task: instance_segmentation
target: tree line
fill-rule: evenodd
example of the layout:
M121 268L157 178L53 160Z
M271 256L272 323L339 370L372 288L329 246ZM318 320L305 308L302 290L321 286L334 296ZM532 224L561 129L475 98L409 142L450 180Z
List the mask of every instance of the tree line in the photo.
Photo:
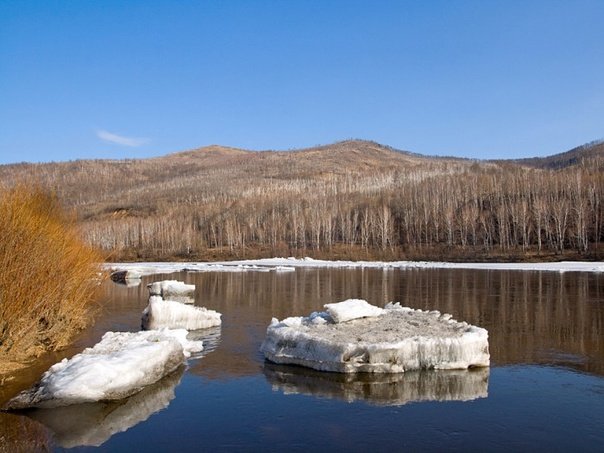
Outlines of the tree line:
M479 250L485 253L519 251L564 253L571 250L584 254L597 250L603 238L604 160L594 159L562 170L533 169L512 165L474 164L448 170L442 168L382 171L374 173L327 174L303 178L249 180L238 186L229 181L229 186L184 183L178 195L155 200L153 206L136 206L135 198L128 209L111 211L110 215L92 216L81 222L81 229L89 243L122 256L128 253L143 257L159 258L198 255L208 250L223 250L234 256L254 255L254 250L296 254L331 251L335 246L357 250L397 252L402 257L410 250L419 253L437 248L453 251Z

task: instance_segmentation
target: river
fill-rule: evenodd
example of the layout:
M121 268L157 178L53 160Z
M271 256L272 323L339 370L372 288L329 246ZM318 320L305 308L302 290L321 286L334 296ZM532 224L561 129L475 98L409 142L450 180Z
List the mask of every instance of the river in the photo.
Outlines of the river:
M34 382L52 362L97 342L106 330L139 330L141 313L147 302L146 282L172 278L196 285L196 303L223 313L223 327L200 333L206 341L205 354L174 374L128 400L30 412L25 415L0 414L4 437L32 448L98 448L107 451L303 451L463 450L467 451L552 450L600 451L604 442L604 279L603 273L440 269L297 269L291 272L185 272L145 277L140 285L129 287L108 281L103 285L97 323L80 336L73 347L4 382L0 395L2 401ZM489 330L491 368L473 371L425 372L375 376L346 376L266 363L258 351L271 317L302 316L321 309L324 304L349 298L362 298L377 306L394 300L414 308L439 310Z

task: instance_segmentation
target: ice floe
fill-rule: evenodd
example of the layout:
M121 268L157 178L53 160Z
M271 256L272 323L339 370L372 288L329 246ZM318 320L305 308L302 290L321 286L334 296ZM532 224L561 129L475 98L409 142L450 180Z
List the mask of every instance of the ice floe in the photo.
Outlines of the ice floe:
M7 409L21 409L31 407L54 407L91 402L123 399L138 392L143 388L158 381L181 366L190 355L203 349L202 341L188 341L186 329L163 330L158 331L128 332L107 332L99 343L68 359L59 362L46 371L39 382L30 389L22 392L8 402Z
M164 328L193 330L209 328L221 325L221 314L215 311L200 307L188 305L177 301L165 300L158 296L150 296L148 305L144 310L142 316L142 328L147 330Z
M165 280L163 281L159 281L148 284L147 287L151 296L158 296L165 300L172 300L174 301L192 304L196 301L194 300L195 290L195 284L187 284L183 282L174 280Z
M287 395L300 394L337 399L349 402L362 401L372 405L385 406L398 406L413 402L440 401L468 401L488 397L489 368L479 368L471 370L410 371L405 373L328 373L297 367L267 363L264 368L264 375L274 391L279 391Z
M411 370L430 369L460 369L489 366L488 332L482 328L453 320L451 316L437 311L421 311L391 303L382 310L376 307L375 315L337 323L327 312L313 313L307 317L291 317L280 321L274 318L268 328L261 350L267 359L275 363L301 365L318 370L348 373L361 372L383 373L387 372L398 373ZM329 311L349 312L350 302L345 300L342 310L338 310L337 304L330 304Z
M116 270L111 272L110 276L111 280L117 283L123 284L127 286L136 286L140 285L141 281L142 275L137 269L132 269L128 270L124 269L122 270Z

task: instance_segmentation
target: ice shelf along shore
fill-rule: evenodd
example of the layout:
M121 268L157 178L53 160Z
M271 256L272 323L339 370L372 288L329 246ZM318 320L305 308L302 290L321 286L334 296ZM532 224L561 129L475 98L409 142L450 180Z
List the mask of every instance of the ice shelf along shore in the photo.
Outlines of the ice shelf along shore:
M131 333L129 332L107 332L100 342L69 359L65 359L49 368L38 383L31 388L22 392L7 403L6 409L22 409L32 407L57 407L89 402L119 400L139 392L143 388L158 381L180 367L191 354L199 352L203 349L202 342L187 340L187 331L183 329L177 330L164 330Z
M315 312L307 317L291 317L280 321L274 318L268 328L261 350L269 361L281 364L301 365L321 371L348 373L362 372L381 373L398 373L411 370L432 369L461 369L490 366L488 333L485 329L453 320L451 316L437 311L422 311L390 303L383 309L373 306L362 300L353 299L338 303L325 305L326 312Z
M461 263L418 261L336 261L318 260L310 258L271 258L266 259L235 261L211 262L161 262L133 263L106 263L104 267L114 273L117 281L128 282L127 278L139 278L143 276L165 273L182 272L271 272L295 271L296 268L356 268L393 269L429 269L433 268L452 269L503 270L561 272L604 272L604 262L585 262L577 261L526 263Z

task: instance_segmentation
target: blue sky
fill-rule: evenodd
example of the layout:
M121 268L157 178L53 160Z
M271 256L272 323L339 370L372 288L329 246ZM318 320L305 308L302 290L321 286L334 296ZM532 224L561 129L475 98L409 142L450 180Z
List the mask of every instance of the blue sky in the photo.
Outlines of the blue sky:
M553 154L604 136L604 1L509 0L503 1L328 1L152 1L54 1L0 0L0 162L71 160L81 158L133 158L154 156L211 144L219 144L257 150L298 148L353 138L368 139L418 153L479 158L529 157Z

